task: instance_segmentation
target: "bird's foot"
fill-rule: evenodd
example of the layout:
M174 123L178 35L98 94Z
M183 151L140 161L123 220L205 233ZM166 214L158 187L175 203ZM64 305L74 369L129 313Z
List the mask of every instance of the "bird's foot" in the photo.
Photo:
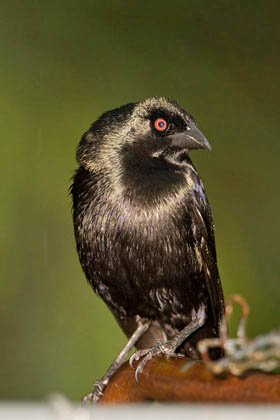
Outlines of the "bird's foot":
M188 336L198 329L205 323L206 315L205 308L204 304L199 307L197 312L193 310L192 317L192 321L181 331L171 340L164 343L158 341L156 346L146 349L136 351L131 357L129 361L131 367L133 367L133 363L143 357L143 359L139 362L135 372L135 379L138 383L139 374L141 374L148 360L157 355L165 355L168 357L172 356L179 357L183 357L185 356L176 353L177 348L181 345Z
M168 357L172 356L175 357L185 357L182 355L176 354L172 341L169 341L163 344L159 339L156 346L146 349L136 351L131 357L129 361L131 367L133 367L134 361L138 361L142 356L144 358L139 362L135 371L135 379L138 384L138 379L140 374L142 373L147 362L155 356L160 355L164 355Z
M129 352L135 344L148 329L150 325L150 321L138 319L137 322L137 328L130 338L125 346L110 366L103 377L103 378L95 382L94 386L94 390L90 393L83 397L83 403L87 404L90 401L97 403L102 395L112 376L113 376L123 363Z
M83 397L82 402L85 404L89 403L89 401L92 401L94 404L97 403L100 398L103 394L103 391L107 385L109 380L106 378L102 378L102 379L95 382L94 386L94 390L88 394Z

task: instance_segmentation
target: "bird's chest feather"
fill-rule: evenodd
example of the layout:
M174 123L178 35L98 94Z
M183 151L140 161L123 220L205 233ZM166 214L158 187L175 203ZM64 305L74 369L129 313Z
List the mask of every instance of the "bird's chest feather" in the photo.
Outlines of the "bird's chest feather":
M186 203L175 210L174 203L169 201L163 206L145 210L131 205L122 200L106 205L100 200L92 203L79 217L79 222L76 230L77 240L80 245L79 250L80 258L87 276L95 290L109 303L118 302L118 306L125 312L133 310L152 316L155 309L167 315L169 320L173 313L175 318L180 317L186 312L186 301L195 303L203 292L203 284L201 278L202 267L200 249L200 244L202 237L201 230L192 216L194 209L190 209Z
M173 265L177 267L179 262L183 269L185 259L191 264L197 260L199 243L201 236L199 229L187 208L183 206L178 212L156 209L152 211L127 206L122 202L120 206L111 204L106 208L96 205L89 212L91 216L85 215L83 224L86 224L82 232L85 239L95 258L95 265L99 262L103 264L107 262L108 266L116 266L125 265L127 272L144 272L149 271L152 276L163 274L163 266ZM88 233L84 236L84 229Z

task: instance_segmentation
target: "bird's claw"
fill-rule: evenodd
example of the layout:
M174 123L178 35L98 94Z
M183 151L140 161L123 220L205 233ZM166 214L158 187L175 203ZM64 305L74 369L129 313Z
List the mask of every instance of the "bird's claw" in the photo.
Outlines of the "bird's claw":
M129 364L133 369L133 363L143 357L143 359L139 362L137 367L135 371L135 379L137 383L138 381L139 374L141 374L148 360L152 359L152 357L158 355L162 354L167 356L184 357L184 356L176 353L177 348L182 343L177 341L175 336L175 339L162 343L161 341L157 341L157 345L150 348L137 351L130 357ZM192 313L192 320L188 327L191 329L188 331L186 337L183 336L183 340L188 337L190 333L204 325L206 317L206 309L204 304L201 304L197 311L193 310Z
M138 361L142 356L144 358L139 362L135 371L135 379L138 384L138 379L140 374L142 373L147 362L152 359L152 357L162 354L167 356L174 356L178 357L178 356L175 352L174 348L171 344L173 343L171 342L163 343L160 341L158 341L156 346L146 349L136 351L131 357L129 361L130 366L133 368L133 365L134 361Z
M153 351L153 347L139 363L135 371L135 379L137 384L139 380L139 376L143 371L145 366L149 359L150 361L154 355L156 355L157 354Z
M94 390L90 393L84 396L82 400L82 401L84 404L88 404L91 400L94 404L97 403L100 398L103 394L103 391L108 381L103 380L99 380L95 382L94 386Z
M149 348L150 349L145 349L136 351L130 358L129 360L129 364L132 369L133 367L133 365L134 361L138 361L141 357L145 356L151 349Z

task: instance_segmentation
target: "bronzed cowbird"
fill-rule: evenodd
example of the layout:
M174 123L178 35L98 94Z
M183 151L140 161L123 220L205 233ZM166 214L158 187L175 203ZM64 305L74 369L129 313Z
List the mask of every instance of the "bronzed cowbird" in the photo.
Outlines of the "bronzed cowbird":
M132 360L138 359L144 355L144 361L159 352L168 354L179 353L195 358L199 357L195 344L202 338L219 336L221 318L224 310L223 292L217 267L213 223L209 205L202 182L189 156L189 151L196 149L210 149L209 143L199 130L193 117L174 102L162 97L154 97L135 103L130 103L105 113L95 122L83 136L77 149L78 169L75 174L72 187L74 228L78 254L83 270L94 291L105 301L125 333L130 338L128 344L113 363L103 378L96 383L95 391L87 397L97 401L110 377L120 365L134 345L138 350ZM144 363L137 367L137 374L141 373Z

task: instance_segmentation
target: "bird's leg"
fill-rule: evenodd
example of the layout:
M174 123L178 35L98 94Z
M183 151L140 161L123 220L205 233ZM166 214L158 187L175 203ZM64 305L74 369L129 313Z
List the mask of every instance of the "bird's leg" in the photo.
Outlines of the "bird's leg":
M145 365L152 357L156 355L163 354L168 356L172 356L181 357L181 356L175 353L177 349L186 339L190 335L195 331L201 327L205 322L206 317L205 306L201 305L197 312L193 312L192 317L192 321L171 340L164 343L158 341L157 345L151 348L137 351L132 355L129 362L131 367L133 367L133 362L139 359L144 356L144 357L138 365L135 372L135 377L137 383L139 375L143 370Z
M137 321L137 328L130 338L125 346L110 366L103 377L99 380L95 382L94 386L94 390L90 393L83 397L83 403L88 403L91 399L95 404L103 394L103 391L109 382L110 379L113 375L123 363L127 356L130 351L136 343L148 329L150 325L150 321L142 321L141 319Z

